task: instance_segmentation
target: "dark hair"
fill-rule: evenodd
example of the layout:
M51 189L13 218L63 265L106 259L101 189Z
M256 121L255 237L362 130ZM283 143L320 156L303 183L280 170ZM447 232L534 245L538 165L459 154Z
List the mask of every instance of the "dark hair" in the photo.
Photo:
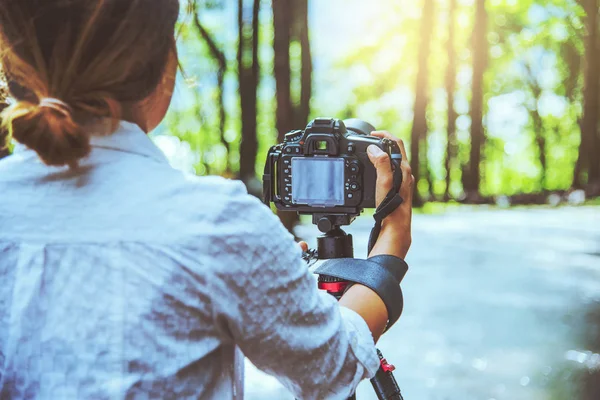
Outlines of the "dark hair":
M9 136L36 151L47 165L74 165L90 152L89 137L73 115L91 117L109 117L115 120L121 119L122 105L139 102L151 94L161 81L170 55L174 50L175 25L179 14L179 0L0 0L0 62L9 84L10 95L16 100L2 114L2 126L9 131Z

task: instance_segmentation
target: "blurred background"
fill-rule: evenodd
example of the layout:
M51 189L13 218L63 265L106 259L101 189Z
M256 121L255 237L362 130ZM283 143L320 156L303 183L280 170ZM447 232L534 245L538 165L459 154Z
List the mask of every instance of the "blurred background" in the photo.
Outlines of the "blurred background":
M597 1L459 0L396 1L322 0L238 1L199 0L189 2L182 16L179 41L184 76L164 130L185 142L189 152L186 164L200 174L211 173L241 178L256 192L267 150L287 131L304 127L315 116L359 117L404 139L410 150L411 163L419 186L417 204L436 201L452 201L501 205L579 203L600 195L600 136L598 132L600 65Z
M183 0L178 42L182 68L170 114L152 137L176 168L202 175L215 174L242 180L254 196L261 193L261 177L267 150L290 130L303 128L314 116L359 117L404 139L417 184L413 245L408 261L412 268L404 282L406 307L402 319L380 342L380 349L397 368L396 375L407 399L600 400L600 31L599 0L236 0ZM290 395L275 381L248 364L246 386L249 399L289 399ZM317 228L293 215L281 215L283 223L299 237L314 245ZM372 219L362 217L347 230L355 236L356 256L364 256ZM375 399L368 382L359 387L359 399Z

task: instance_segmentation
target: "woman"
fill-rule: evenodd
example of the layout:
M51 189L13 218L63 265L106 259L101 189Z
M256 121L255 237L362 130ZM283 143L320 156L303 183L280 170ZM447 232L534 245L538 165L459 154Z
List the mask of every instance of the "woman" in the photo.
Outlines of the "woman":
M114 399L129 398L184 399L191 398L214 399L242 398L240 363L236 346L259 368L278 377L297 397L315 399L349 397L360 380L373 376L378 366L374 344L386 325L387 311L377 294L359 284L351 287L338 304L332 297L317 290L314 280L300 258L301 249L267 208L247 194L242 184L215 177L186 176L170 168L163 155L145 135L162 121L171 101L177 65L174 31L179 9L178 0L0 0L0 60L8 80L14 102L2 114L3 126L19 144L13 155L0 161L0 380L0 399ZM387 219L372 254L389 254L404 258L410 245L411 203L407 201ZM371 148L369 155L378 170L377 195L379 202L392 186L388 156ZM408 201L412 195L410 168L404 163L402 195Z

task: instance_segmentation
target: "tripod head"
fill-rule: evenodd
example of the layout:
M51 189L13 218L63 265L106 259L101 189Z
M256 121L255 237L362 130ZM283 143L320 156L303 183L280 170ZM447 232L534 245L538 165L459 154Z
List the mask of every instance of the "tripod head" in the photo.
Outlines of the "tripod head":
M353 258L353 244L352 235L347 234L341 227L342 226L351 224L355 217L347 214L318 214L313 214L313 222L323 234L317 238L318 246L318 259Z

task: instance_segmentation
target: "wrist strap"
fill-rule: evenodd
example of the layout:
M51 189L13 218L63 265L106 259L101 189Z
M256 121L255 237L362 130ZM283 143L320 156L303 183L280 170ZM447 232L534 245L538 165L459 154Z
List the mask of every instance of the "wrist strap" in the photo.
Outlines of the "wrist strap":
M405 261L397 257L388 255L381 255L372 257L366 260L346 258L335 259L331 259L325 262L314 271L316 274L330 276L345 281L362 284L377 293L384 303L388 313L388 323L386 331L400 318L403 308L403 297L400 284L408 269L408 266Z
M373 216L375 220L375 224L370 234L368 246L368 253L370 253L378 238L380 233L383 219L388 216L402 204L403 200L399 193L400 188L402 184L402 171L400 165L402 157L398 149L398 153L392 153L390 159L393 176L393 186L379 206L377 208Z

